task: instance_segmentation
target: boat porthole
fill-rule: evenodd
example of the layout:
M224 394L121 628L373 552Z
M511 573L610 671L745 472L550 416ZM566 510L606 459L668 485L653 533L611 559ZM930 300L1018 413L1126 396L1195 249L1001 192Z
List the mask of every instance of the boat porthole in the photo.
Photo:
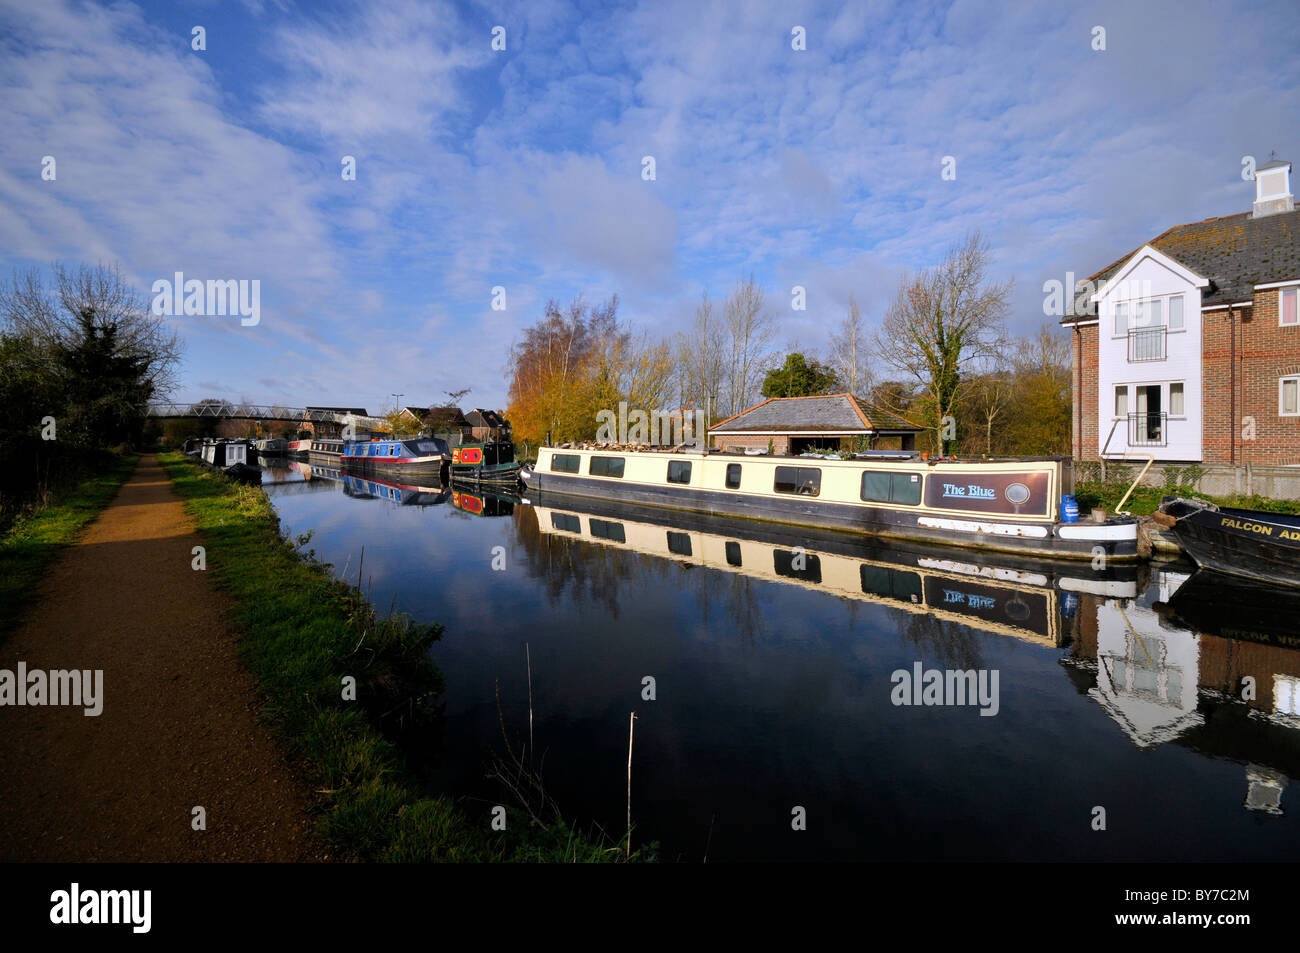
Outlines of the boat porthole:
M1024 503L1030 498L1030 489L1024 484L1019 482L1015 482L1008 485L1004 491L1004 495L1009 502L1015 505L1019 505Z
M1028 619L1031 613L1029 605L1017 596L1015 597L1006 604L1005 610L1008 617L1016 621L1024 621Z

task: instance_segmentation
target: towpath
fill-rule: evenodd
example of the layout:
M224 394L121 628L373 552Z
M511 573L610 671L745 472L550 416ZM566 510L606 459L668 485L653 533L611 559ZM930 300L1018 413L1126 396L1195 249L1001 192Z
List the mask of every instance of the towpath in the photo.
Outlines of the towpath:
M102 713L89 718L82 707L0 707L0 861L292 861L324 859L310 839L307 795L291 774L275 742L256 719L259 706L252 677L236 658L234 637L224 621L227 603L204 572L191 569L191 549L201 541L156 457L146 455L110 505L44 578L40 595L21 626L0 641L0 670L87 670L103 670ZM194 807L204 808L207 830L193 829Z

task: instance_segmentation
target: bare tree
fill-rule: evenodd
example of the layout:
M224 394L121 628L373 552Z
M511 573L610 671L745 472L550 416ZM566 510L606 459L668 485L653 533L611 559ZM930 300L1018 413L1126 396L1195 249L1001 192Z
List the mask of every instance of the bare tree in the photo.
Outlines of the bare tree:
M956 435L948 425L954 420L965 371L994 362L1002 352L1005 336L1003 322L1010 298L1011 281L992 283L985 277L990 257L988 243L975 230L962 243L951 248L940 265L903 279L873 344L875 353L880 362L919 384L927 425L934 433L936 450L945 454Z
M857 395L869 393L873 382L868 360L870 350L861 313L854 296L850 294L847 313L838 328L830 337L830 351L827 361L848 388L850 393Z
M154 398L166 397L176 386L176 371L182 349L179 337L162 317L151 314L142 295L128 284L117 266L79 266L74 270L56 262L52 267L56 287L47 290L37 269L15 273L11 284L0 287L0 320L7 331L47 344L71 347L90 330L100 334L109 333L114 341L115 357L133 361L143 369L142 378Z
M680 403L683 408L700 407L711 420L717 416L722 399L726 368L724 357L724 344L725 326L714 313L713 304L705 292L696 308L691 327L686 334L679 336Z
M728 409L731 414L737 413L749 406L757 389L773 334L771 319L765 308L765 294L751 275L747 280L739 282L725 303L724 311L728 348L726 358Z

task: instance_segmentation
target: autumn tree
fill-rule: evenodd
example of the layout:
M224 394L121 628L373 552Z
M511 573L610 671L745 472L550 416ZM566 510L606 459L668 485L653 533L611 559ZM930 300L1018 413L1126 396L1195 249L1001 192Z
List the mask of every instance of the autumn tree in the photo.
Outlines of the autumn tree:
M872 345L878 361L919 387L920 409L927 428L933 432L935 450L947 454L954 438L948 426L953 421L962 390L964 373L973 368L996 361L1004 342L1003 321L1010 296L1011 282L993 283L986 276L990 256L988 243L976 232L970 233L963 243L952 247L939 265L903 279Z

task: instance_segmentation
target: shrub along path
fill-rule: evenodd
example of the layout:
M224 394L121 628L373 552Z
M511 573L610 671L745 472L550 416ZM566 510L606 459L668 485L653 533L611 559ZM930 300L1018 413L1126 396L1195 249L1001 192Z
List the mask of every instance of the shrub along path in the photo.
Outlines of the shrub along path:
M311 839L307 794L294 779L277 745L257 719L259 705L253 678L237 659L234 637L226 623L227 600L192 563L192 548L200 543L195 526L154 456L147 455L111 504L46 575L26 620L0 642L0 670L78 669L103 670L102 714L87 718L82 707L0 707L0 860L81 861L288 861L325 859ZM205 808L207 830L192 829L195 806Z

